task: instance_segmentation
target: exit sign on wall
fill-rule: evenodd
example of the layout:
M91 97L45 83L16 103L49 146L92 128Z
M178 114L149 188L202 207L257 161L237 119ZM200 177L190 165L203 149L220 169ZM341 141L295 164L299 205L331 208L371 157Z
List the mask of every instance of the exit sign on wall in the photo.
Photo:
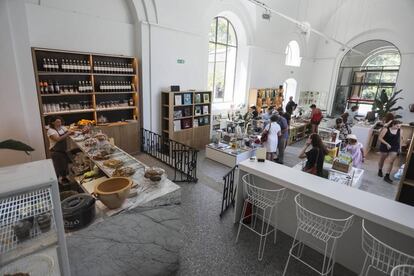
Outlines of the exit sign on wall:
M185 62L185 60L183 59L177 59L177 63L180 64L184 64Z

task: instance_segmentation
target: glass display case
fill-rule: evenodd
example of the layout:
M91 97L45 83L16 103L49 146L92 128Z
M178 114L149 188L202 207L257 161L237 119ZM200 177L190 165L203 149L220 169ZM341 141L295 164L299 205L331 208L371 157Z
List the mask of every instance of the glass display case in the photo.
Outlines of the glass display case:
M53 166L51 160L43 160L14 166L0 168L0 275L22 273L30 275L70 275L69 265L64 232L58 185Z

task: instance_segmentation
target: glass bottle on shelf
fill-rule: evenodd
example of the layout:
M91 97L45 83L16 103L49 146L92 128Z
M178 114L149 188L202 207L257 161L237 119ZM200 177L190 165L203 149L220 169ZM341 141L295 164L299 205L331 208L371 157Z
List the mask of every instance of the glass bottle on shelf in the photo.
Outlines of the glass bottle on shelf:
M60 94L60 89L59 82L56 82L54 87L55 93Z
M43 70L43 71L47 71L47 66L48 68L46 58L43 58L43 68L42 66Z
M40 94L44 94L43 83L41 80L39 83L39 88Z
M48 85L48 84L45 80L43 83L43 89L45 94L49 94Z
M49 80L48 85L48 90L50 94L54 94L54 87L52 81Z

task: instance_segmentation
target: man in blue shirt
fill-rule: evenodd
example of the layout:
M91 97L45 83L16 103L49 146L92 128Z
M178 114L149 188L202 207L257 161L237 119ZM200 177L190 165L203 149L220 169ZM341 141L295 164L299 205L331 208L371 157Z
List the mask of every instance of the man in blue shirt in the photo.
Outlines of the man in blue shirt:
M282 135L279 137L278 144L278 157L276 161L277 163L282 164L284 163L284 153L289 134L288 132L289 128L288 123L286 119L280 115L278 115L278 119L277 122L280 126Z

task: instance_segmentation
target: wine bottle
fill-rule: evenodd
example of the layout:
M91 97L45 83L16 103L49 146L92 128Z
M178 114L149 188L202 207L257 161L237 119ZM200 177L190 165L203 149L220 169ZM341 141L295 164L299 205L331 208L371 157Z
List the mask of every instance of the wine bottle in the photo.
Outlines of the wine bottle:
M49 80L48 85L48 89L50 94L54 94L54 87L52 81Z
M45 94L48 94L49 92L48 88L48 84L45 80L43 83L43 89Z
M41 80L39 83L39 86L40 94L44 94L43 83Z
M60 89L59 82L56 82L54 87L55 93L60 94Z

